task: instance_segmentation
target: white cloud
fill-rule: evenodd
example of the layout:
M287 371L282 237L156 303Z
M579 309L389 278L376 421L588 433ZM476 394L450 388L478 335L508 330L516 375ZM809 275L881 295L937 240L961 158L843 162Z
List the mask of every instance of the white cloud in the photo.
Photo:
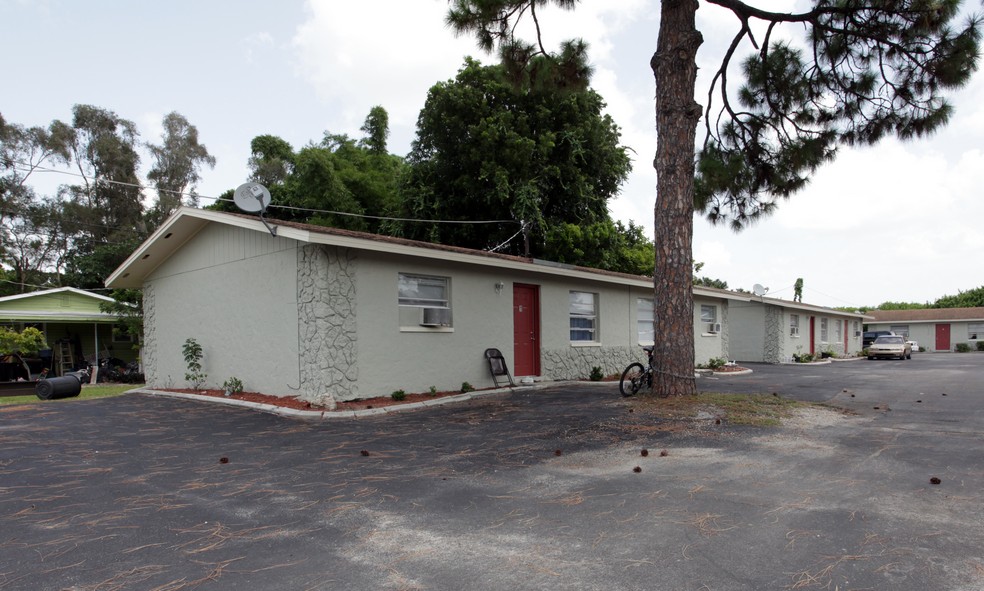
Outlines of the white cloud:
M444 24L447 2L443 0L380 0L342 3L319 0L308 0L308 20L298 27L293 43L296 50L300 73L322 98L341 111L340 119L357 128L374 105L382 105L389 112L391 125L413 126L430 87L439 81L453 78L467 54L484 58L471 37L456 38Z

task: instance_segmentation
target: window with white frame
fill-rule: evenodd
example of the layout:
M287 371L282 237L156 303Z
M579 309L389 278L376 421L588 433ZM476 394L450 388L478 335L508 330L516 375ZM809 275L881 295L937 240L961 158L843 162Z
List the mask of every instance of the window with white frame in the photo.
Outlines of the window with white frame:
M654 300L650 298L637 298L637 324L638 342L641 344L650 344L654 343Z
M828 318L822 318L820 323L821 327L820 334L820 338L821 342L827 342L829 334L828 331Z
M968 339L977 340L984 340L984 322L968 323Z
M569 314L570 338L571 342L597 342L597 294L587 292L571 291L569 295Z
M895 334L903 336L907 341L909 337L909 325L891 325L889 330Z
M854 319L853 323L853 327L854 337L859 337L861 336L860 332L860 328L859 321Z
M799 337L800 325L800 316L797 314L790 314L790 329L789 334L793 337Z
M717 306L713 305L701 305L701 322L705 333L715 333L720 332L720 326L717 320Z
M843 321L840 319L834 319L835 335L835 342L840 343L843 339L843 335L842 328L845 321Z
M445 277L402 273L398 273L398 303L400 311L400 328L421 327L425 329L431 329L452 326L452 320L450 300L450 278Z

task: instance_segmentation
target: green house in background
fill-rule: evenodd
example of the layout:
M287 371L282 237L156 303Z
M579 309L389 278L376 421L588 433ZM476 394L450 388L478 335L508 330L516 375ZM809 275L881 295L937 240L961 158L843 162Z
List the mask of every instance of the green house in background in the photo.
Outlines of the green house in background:
M42 367L50 367L52 375L60 375L66 371L94 364L97 358L114 357L129 363L138 357L132 338L116 329L119 322L118 316L100 311L100 303L114 301L109 297L70 287L0 297L0 325L20 331L27 327L35 327L44 333L51 352L42 356L41 364L31 363L32 375Z

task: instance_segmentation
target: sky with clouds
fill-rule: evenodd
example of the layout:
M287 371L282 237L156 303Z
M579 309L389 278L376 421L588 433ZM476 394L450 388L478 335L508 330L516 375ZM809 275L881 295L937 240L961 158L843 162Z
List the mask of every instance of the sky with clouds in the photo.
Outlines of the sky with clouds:
M82 103L109 109L137 124L143 141L159 141L163 115L176 110L199 128L200 139L217 159L216 168L204 172L199 194L213 197L246 181L250 139L261 134L276 134L298 148L328 131L362 137L359 129L372 106L382 105L390 115L389 151L402 155L408 153L419 111L432 84L453 78L467 55L492 63L469 37L456 38L444 25L447 0L173 0L164 4L113 0L0 0L4 24L0 55L6 55L0 112L10 123L44 126L53 119L70 120L72 105ZM695 218L694 259L705 263L701 274L727 281L731 288L770 287L769 295L792 300L794 280L804 278L804 302L830 306L876 305L884 301L927 301L984 285L984 200L980 199L984 178L984 74L977 74L969 86L951 95L957 110L949 126L930 138L912 142L886 141L866 149L842 149L836 161L817 172L808 188L780 205L777 214L739 234ZM613 217L643 225L651 237L656 180L651 165L656 145L653 98L655 90L649 60L656 48L659 0L583 0L575 12L550 11L540 16L548 46L576 36L587 40L595 72L592 86L603 96L634 158L634 172L610 207ZM702 2L697 21L705 40L699 54L698 102L706 103L707 78L736 29L732 15ZM771 10L793 10L799 4L793 0L769 0ZM53 173L40 183L70 182Z

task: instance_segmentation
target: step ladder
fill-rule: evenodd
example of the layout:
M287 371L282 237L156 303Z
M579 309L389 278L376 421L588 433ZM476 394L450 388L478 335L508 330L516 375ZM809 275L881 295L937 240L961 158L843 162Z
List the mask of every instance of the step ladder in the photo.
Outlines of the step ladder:
M57 342L57 365L59 369L59 375L63 376L75 369L75 363L71 342Z

